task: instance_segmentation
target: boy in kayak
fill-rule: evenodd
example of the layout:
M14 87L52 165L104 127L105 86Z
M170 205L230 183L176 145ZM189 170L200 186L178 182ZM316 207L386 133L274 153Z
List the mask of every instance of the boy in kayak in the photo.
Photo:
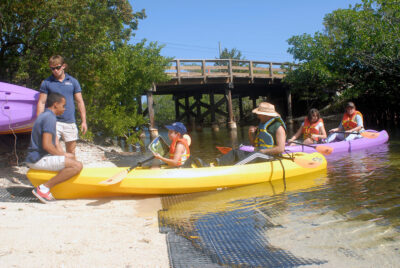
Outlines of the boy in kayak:
M258 107L251 112L255 113L260 121L258 127L254 126L250 126L248 132L250 144L254 146L255 152L270 155L278 155L284 152L286 136L286 127L281 117L275 110L275 106L267 102L261 102ZM253 154L242 150L233 150L216 160L219 165L231 165Z
M28 167L34 169L54 171L60 171L46 183L41 184L32 191L35 196L43 203L47 203L55 200L50 191L51 188L60 183L67 180L76 175L82 170L82 163L76 160L73 154L64 152L58 140L56 129L57 116L62 115L65 110L66 101L64 96L58 93L52 93L48 95L46 102L46 110L38 116L32 129L30 145L29 144L26 160Z
M327 144L336 140L342 141L341 140L349 141L363 137L359 134L364 130L363 121L363 117L361 113L357 111L354 102L347 102L344 115L339 127L329 130L330 133L326 141Z
M323 120L320 116L319 110L313 108L309 110L309 111L307 116L301 126L298 130L292 137L292 138L288 140L289 146L295 145L297 144L292 142L299 138L302 133L303 135L303 143L308 145L311 144L318 143L321 139L325 139L327 136Z
M168 129L168 137L172 142L170 146L169 158L164 157L157 153L153 153L154 157L164 162L169 166L176 167L182 166L185 162L190 156L190 151L189 146L187 140L183 137L187 132L187 130L183 123L179 122L175 122L174 124L164 126Z

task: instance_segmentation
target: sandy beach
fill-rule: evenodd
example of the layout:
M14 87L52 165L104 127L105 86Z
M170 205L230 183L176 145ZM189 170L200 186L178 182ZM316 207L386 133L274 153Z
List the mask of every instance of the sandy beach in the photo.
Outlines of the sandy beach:
M0 202L0 227L1 231L0 250L0 266L5 267L169 267L166 239L164 234L159 234L157 212L161 207L160 197L133 196L129 198L117 198L66 200L59 200L53 204L4 202ZM116 166L104 156L107 150L115 153L115 149L107 149L87 143L78 143L77 158L87 166ZM27 167L20 166L0 167L0 188L13 187L31 187L30 183L26 178Z

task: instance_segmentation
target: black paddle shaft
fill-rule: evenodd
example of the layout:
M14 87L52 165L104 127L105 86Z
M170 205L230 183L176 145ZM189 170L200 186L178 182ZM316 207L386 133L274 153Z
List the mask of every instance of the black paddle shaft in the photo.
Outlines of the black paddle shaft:
M128 172L137 167L140 166L145 163L153 159L154 159L155 156L153 155L143 160L138 162L136 165L132 166L127 169Z
M292 141L293 143L308 147L314 148L315 150L316 146L308 145L300 142L294 141Z

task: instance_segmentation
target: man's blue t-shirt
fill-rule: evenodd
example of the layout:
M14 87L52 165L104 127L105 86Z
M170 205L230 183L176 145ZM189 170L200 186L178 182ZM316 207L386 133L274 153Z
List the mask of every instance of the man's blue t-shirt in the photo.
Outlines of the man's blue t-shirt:
M26 162L31 163L35 163L41 159L41 158L49 153L43 149L42 138L43 133L52 133L52 142L55 146L56 142L56 125L57 119L55 114L51 110L47 109L42 113L40 114L36 120L32 129L31 135L31 139L26 159Z
M54 76L52 75L43 81L40 87L40 92L48 95L53 92L56 92L61 94L65 97L66 101L65 111L62 116L57 116L57 120L61 122L70 123L76 123L75 117L75 113L74 94L81 92L81 88L79 82L74 78L66 73L65 74L65 79L61 82L54 78Z

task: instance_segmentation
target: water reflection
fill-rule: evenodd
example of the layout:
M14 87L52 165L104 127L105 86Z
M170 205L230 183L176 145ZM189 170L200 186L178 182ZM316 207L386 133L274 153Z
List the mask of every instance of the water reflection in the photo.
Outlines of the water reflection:
M286 198L272 202L269 198L273 196L278 196L285 192L298 191L308 191L324 184L326 179L326 172L305 176L301 178L293 178L287 181L286 188L283 181L278 181L216 191L186 195L163 197L163 206L164 210L160 212L160 222L174 231L192 240L193 244L208 256L219 264L228 265L243 265L253 267L274 267L285 262L287 267L311 264L322 264L326 261L313 258L298 258L284 249L273 247L264 236L264 231L274 228L282 228L281 224L275 224L272 216L286 213L288 206ZM267 205L271 208L265 211Z
M337 211L346 216L352 220L363 220L376 221L382 224L392 224L398 228L400 224L398 203L400 182L396 182L399 172L399 168L392 164L388 145L384 145L376 148L357 152L351 154L347 157L339 157L329 162L328 168L329 178L329 188L325 192L326 195L330 196L328 204L334 207L338 207Z
M249 265L262 266L264 250L279 252L281 255L268 255L277 262L266 265L280 267L298 264L304 261L329 267L373 267L377 266L394 267L400 262L400 183L398 179L400 168L400 141L391 139L390 144L371 149L358 151L329 158L327 173L308 177L287 180L287 189L285 190L282 182L260 184L220 191L168 197L163 198L163 206L166 210L159 213L164 225L192 240L192 243L209 254L221 264ZM194 142L192 151L207 160L218 154L214 146L233 146L229 132L213 134L211 131L192 135ZM245 142L246 138L245 131L237 131L237 143ZM249 249L248 240L254 240L253 251ZM260 257L259 262L253 261ZM250 253L252 258L246 258ZM260 243L265 246L259 248ZM260 256L257 252L263 252Z

